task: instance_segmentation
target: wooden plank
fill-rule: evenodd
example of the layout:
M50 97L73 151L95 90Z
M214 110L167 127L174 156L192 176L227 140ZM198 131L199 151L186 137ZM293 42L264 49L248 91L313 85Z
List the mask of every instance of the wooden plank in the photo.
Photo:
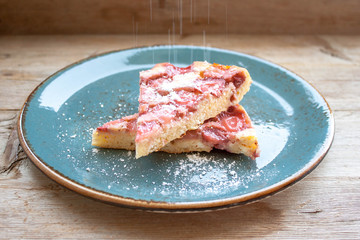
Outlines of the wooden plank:
M10 134L13 129L14 131L16 120L17 122L17 110L13 111L0 111L0 156L1 158L5 150L5 148L9 139ZM1 167L1 163L0 165Z
M206 32L226 35L230 33L252 34L256 33L265 34L277 33L298 34L360 34L360 16L358 12L360 4L357 0L342 1L338 0L303 0L299 1L285 0L228 0L224 1L204 0L184 0L176 1L156 0L126 1L107 0L103 1L87 0L76 1L70 0L55 0L48 2L37 0L20 1L0 0L0 33L11 34L104 34L133 33L144 34L159 33L166 34L170 31L182 35Z
M32 91L39 83L40 82L17 80L19 81L11 80L2 80L0 83L0 87L7 90L1 93L0 98L0 109L7 110L12 110L16 109L20 110L20 109L24 103L27 97Z
M61 38L54 36L36 36L0 37L0 59L3 65L2 69L13 70L33 71L40 68L45 69L56 64L58 68L83 58L107 51L141 46L165 44L179 44L203 46L223 48L251 54L267 59L280 64L295 65L299 67L313 67L313 71L317 72L318 67L327 66L332 64L339 67L351 67L358 64L360 60L360 47L355 43L360 41L360 37L345 37L341 38L342 44L337 43L335 39L330 37L327 41L326 37L302 36L266 36L268 43L263 45L264 37L256 35L230 35L226 41L223 36L213 35L206 35L204 40L204 35L196 35L184 37L177 36L169 42L167 35L159 35L139 36L136 43L133 36L129 35L117 36L77 36L66 36ZM335 70L333 74L340 76L340 72ZM355 75L358 73L355 68L352 73ZM69 41L74 47L68 48ZM37 61L32 60L36 57Z
M173 214L164 214L136 211L107 205L87 199L65 189L50 181L31 164L23 163L19 168L19 173L9 180L0 182L1 190L6 198L0 198L0 208L7 206L7 210L1 208L0 217L8 220L2 222L1 228L3 234L9 238L45 238L49 236L53 238L106 238L110 237L125 239L181 239L188 238L225 239L243 238L280 239L297 238L295 239L322 238L330 239L349 238L355 239L359 236L358 228L360 221L358 214L360 194L357 190L360 186L356 178L349 178L341 180L337 178L323 178L319 176L312 181L310 176L318 176L317 170L307 178L293 187L261 202L228 210L205 213Z

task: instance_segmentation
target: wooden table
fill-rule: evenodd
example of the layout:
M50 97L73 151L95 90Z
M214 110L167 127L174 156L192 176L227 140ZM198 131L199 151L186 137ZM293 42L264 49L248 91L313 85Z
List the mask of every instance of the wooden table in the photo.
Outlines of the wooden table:
M244 35L212 36L194 35L172 38L170 44L184 44L203 45L233 50L258 56L281 65L299 74L313 84L325 97L334 111L336 126L335 140L330 151L318 168L304 179L288 189L262 201L231 209L204 213L166 214L137 211L108 205L86 198L66 189L49 179L32 164L26 157L19 146L15 129L16 117L26 97L45 78L59 69L77 60L106 51L132 47L136 45L169 44L168 35L76 35L74 36L0 36L0 43L0 234L0 238L87 238L150 239L185 239L190 238L213 239L326 239L360 239L360 64L360 36L274 36L264 35L256 36Z

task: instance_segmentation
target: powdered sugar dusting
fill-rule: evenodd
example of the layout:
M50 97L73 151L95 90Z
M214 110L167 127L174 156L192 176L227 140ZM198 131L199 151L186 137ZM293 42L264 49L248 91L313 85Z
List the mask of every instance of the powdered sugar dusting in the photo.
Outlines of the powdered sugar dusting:
M168 197L181 199L186 198L214 198L231 193L240 189L248 189L251 182L262 177L262 170L254 168L249 168L248 163L255 164L252 160L244 161L240 159L235 160L231 160L226 157L219 158L219 154L199 153L192 153L188 154L182 154L180 158L168 165L165 176L160 186L156 191L154 188L152 194L160 194L164 198ZM235 155L230 155L232 159ZM248 173L244 174L244 169Z
M199 154L201 153L194 153L190 154L187 154L186 156L189 161L189 162L193 163L197 165L200 165L210 161L213 161L214 159L214 157L212 156L203 156Z
M172 81L164 81L160 88L166 91L172 91L173 89L187 87L196 87L196 79L200 78L198 74L193 72L190 72L188 73L176 75L173 77Z

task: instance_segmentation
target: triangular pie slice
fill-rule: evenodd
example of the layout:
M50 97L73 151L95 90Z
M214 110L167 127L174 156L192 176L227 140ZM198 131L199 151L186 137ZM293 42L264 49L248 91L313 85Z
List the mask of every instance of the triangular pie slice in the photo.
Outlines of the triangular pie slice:
M140 72L139 116L137 122L137 129L135 141L136 158L147 155L152 152L157 151L173 140L178 138L184 134L189 130L197 129L204 121L217 115L229 107L238 103L249 89L252 81L247 69L235 66L227 66L216 64L212 64L205 62L195 62L186 68L180 68L168 63L162 63L155 65L152 69Z
M207 120L196 130L190 130L182 137L172 141L163 147L160 151L175 153L202 151L210 152L213 148L225 150L232 153L243 154L253 159L259 156L258 142L255 130L252 125L251 121L244 108L239 105L228 107L228 110L221 113L217 116ZM136 124L138 113L121 119L109 122L96 129L93 134L92 144L97 147L120 149L135 150Z

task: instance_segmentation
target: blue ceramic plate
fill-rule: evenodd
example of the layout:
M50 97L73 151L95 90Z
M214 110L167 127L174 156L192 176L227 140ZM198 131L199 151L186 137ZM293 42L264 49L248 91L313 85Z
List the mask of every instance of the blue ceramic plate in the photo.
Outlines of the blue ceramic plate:
M73 64L49 77L32 92L22 109L18 125L18 130L21 143L28 156L44 173L57 182L83 195L109 203L143 209L177 211L206 210L232 206L256 200L272 194L299 180L315 168L324 157L330 147L334 133L334 122L331 110L323 97L307 82L297 75L279 66L249 55L219 49L188 46L153 46L112 52L90 58ZM244 156L220 151L208 153L174 154L154 153L140 159L135 159L134 152L122 150L99 149L91 146L92 130L106 122L137 112L139 84L139 71L151 68L155 63L170 62L180 67L188 66L195 60L242 66L248 69L254 80L250 90L241 102L252 119L258 134L261 156L255 162Z

